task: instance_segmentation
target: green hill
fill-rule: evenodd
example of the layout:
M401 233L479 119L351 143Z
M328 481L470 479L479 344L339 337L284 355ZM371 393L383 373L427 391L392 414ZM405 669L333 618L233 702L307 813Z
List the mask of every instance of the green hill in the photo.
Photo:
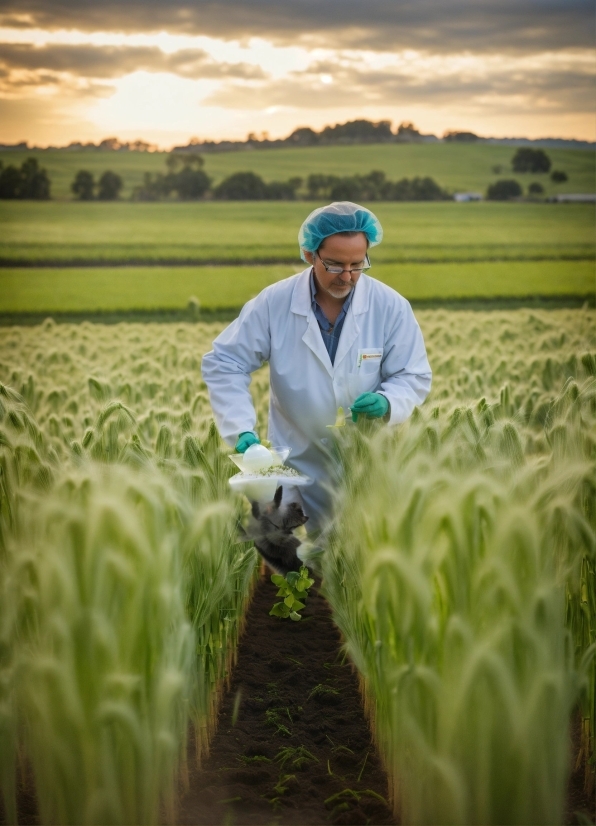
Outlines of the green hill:
M516 148L502 145L438 143L434 144L381 144L257 150L205 154L205 169L216 183L235 171L254 171L267 180L285 180L294 176L305 178L312 173L348 175L380 169L391 179L429 175L450 192L471 190L484 193L490 183L500 178L515 177L526 191L532 181L541 182L547 194L562 192L594 192L595 154L584 150L546 150L555 168L567 172L568 182L555 186L548 175L517 175L512 173L510 163ZM35 156L47 170L52 181L53 198L64 200L71 198L70 185L77 171L84 168L98 176L108 169L122 175L125 185L122 198L127 198L135 185L140 184L144 173L165 171L165 153L111 152L49 150L45 151L0 151L0 159L5 164L20 164L26 157ZM495 167L502 167L500 172L493 172Z

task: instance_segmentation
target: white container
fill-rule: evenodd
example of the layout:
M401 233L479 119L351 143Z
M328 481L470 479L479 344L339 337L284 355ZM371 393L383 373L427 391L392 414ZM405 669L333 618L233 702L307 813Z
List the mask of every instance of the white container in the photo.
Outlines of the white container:
M264 503L272 501L278 486L303 486L311 483L311 479L303 474L289 475L283 472L283 464L291 452L291 448L283 447L270 448L273 460L272 467L280 466L280 473L269 473L265 476L250 470L246 466L244 460L244 454L234 454L229 457L241 471L229 480L230 487L235 491L246 496L249 500Z
M271 465L278 466L283 465L291 452L291 448L285 447L273 447L269 449L272 459ZM253 472L254 468L250 467L245 464L245 453L236 453L229 457L240 470L245 473L249 473ZM259 445L249 447L246 452L251 451L253 447L264 447Z

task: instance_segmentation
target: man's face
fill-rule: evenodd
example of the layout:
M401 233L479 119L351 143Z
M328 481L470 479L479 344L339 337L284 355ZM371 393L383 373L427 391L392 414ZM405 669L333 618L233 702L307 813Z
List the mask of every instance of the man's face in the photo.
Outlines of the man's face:
M337 300L346 299L362 273L351 273L347 271L364 265L367 252L367 240L363 232L353 236L348 236L337 234L329 236L324 240L316 254L306 253L305 257L313 266L316 281L319 290ZM327 266L343 267L344 271L340 274L333 274L326 271L323 261Z

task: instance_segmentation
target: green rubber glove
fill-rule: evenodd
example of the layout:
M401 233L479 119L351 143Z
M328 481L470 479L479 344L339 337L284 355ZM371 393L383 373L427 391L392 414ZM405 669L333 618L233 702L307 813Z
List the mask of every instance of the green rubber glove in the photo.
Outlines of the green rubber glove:
M389 403L385 396L377 393L366 392L360 395L351 406L352 421L357 423L359 414L370 418L380 418L387 414L389 410Z
M248 431L240 434L237 440L235 447L236 452L240 453L244 453L251 445L256 444L260 444L260 440L258 436L252 431Z

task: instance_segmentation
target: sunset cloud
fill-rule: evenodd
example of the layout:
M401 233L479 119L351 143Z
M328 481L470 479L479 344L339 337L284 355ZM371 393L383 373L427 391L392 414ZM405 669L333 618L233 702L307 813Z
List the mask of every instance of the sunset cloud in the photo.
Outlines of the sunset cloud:
M76 28L87 31L107 30L128 32L164 30L229 38L263 37L273 41L285 43L308 39L331 46L432 50L443 53L462 51L524 53L557 49L589 48L593 45L594 9L591 0L419 0L314 0L172 0L104 0L100 3L90 3L85 0L0 0L0 23L4 25L29 25L44 28Z
M305 70L291 73L286 77L241 87L233 83L223 84L205 100L206 104L237 108L263 109L279 105L300 108L329 108L359 104L399 106L424 103L447 108L465 99L467 107L493 108L504 105L522 109L530 104L556 111L592 112L596 73L591 54L569 55L566 60L548 53L538 58L505 59L500 57L487 62L468 58L460 60L430 60L424 55L411 55L406 62L380 70L371 69L360 65L343 65L339 62L315 62Z
M0 43L0 64L4 72L15 70L66 72L83 77L104 78L121 77L134 71L167 72L189 78L265 78L265 74L259 67L243 64L218 63L201 49L184 49L168 55L156 47L72 45L67 44L36 46L30 44Z
M352 118L414 120L421 129L439 134L452 125L486 134L593 138L593 102L595 74L592 0L389 0L185 0L102 0L101 4L78 0L0 0L0 77L0 142L28 138L36 142L99 138L107 134L146 138L167 146L197 135L205 138L244 137L250 131L266 130L273 136L285 135L298 125L320 126Z

